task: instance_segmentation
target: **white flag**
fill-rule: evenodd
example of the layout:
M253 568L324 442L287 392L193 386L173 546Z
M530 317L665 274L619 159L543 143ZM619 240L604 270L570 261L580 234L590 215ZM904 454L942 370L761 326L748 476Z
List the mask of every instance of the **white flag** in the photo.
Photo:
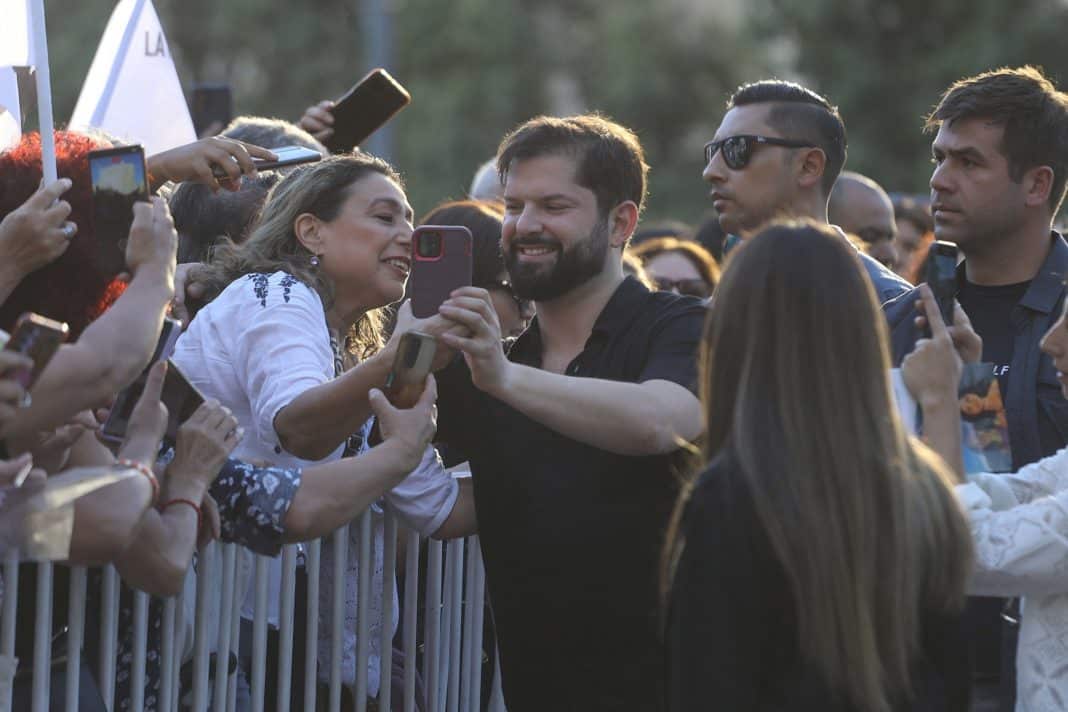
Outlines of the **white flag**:
M159 18L151 0L121 0L114 10L97 51L70 122L70 128L77 130L99 128L122 140L142 144L149 155L195 141L196 137L188 108Z
M35 64L32 57L32 34L30 30L30 13L27 0L0 0L0 32L0 66L26 66Z
M21 112L19 98L17 77L12 67L0 67L0 153L18 143L21 137Z

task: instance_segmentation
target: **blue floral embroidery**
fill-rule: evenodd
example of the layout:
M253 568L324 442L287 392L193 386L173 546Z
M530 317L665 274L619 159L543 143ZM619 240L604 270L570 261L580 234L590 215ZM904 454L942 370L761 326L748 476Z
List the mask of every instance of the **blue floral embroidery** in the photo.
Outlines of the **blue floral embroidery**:
M266 303L268 292L268 288L269 276L265 274L250 274L245 276L253 282L255 292L256 296L260 301L262 307L266 307Z
M296 278L287 274L281 281L280 283L284 290L283 297L285 302L289 304L291 287L299 281Z

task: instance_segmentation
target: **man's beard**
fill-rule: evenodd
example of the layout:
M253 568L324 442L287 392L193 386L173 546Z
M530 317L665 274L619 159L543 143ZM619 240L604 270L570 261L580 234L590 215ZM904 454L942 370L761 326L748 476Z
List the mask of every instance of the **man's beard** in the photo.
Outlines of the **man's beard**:
M504 257L505 263L514 292L518 297L539 302L550 301L566 294L597 276L603 271L609 246L609 232L607 218L601 218L593 227L588 237L567 250L557 241L543 235L527 236L514 240ZM556 260L545 264L520 262L518 247L537 245L556 248Z

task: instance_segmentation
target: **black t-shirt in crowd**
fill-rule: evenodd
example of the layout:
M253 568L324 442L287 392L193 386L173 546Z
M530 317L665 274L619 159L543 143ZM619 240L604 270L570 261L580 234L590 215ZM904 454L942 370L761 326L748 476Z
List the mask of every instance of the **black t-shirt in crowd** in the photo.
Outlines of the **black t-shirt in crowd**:
M718 457L699 478L686 507L680 530L685 542L674 573L667 623L668 712L714 710L754 712L790 711L859 712L843 702L821 674L803 658L794 597L789 580L761 524L750 494L738 470ZM965 712L969 706L970 674L958 616L929 610L923 614L920 647L911 667L913 699L899 694L890 707L896 712Z
M666 525L676 497L676 456L627 456L607 452L557 433L475 388L461 358L439 375L439 439L465 454L471 466L481 542L500 653L505 696L510 712L557 710L657 710L663 700L663 649L658 633L658 563ZM628 277L617 289L598 318L582 353L568 366L567 375L638 383L662 378L694 390L696 383L696 356L706 311L700 300L650 290ZM542 349L537 319L509 350L511 361L539 368Z
M994 373L998 378L1003 399L1007 393L1015 337L1011 319L1013 310L1023 298L1032 283L1028 282L1004 286L984 286L973 284L962 278L958 296L958 300L971 322L974 329L983 339L983 360L993 364Z

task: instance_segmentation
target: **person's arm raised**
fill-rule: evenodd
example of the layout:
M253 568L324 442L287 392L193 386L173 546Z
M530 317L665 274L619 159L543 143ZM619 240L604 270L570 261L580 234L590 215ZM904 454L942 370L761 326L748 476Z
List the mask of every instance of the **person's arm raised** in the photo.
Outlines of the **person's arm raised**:
M0 303L4 302L27 275L60 257L66 250L77 231L77 225L67 220L71 210L71 205L60 197L72 186L70 179L62 178L47 186L43 186L22 205L4 217L0 224Z
M281 444L290 453L305 460L319 460L326 457L364 424L372 412L367 395L372 388L383 387L390 372L401 333L412 329L432 335L439 335L453 327L447 320L437 315L424 320L413 320L410 315L410 305L406 302L400 309L397 326L388 343L381 351L352 368L339 377L306 390L277 412L273 422L273 426ZM435 368L444 365L449 355L448 349L439 349L441 358L436 358Z
M349 522L385 492L393 487L418 466L435 431L435 415L436 383L431 375L420 399L411 409L395 409L378 389L373 389L369 395L371 407L378 418L384 441L360 456L305 468L301 483L285 517L286 541L290 543L318 538Z
M32 389L32 404L21 412L19 418L6 426L0 436L21 435L50 429L62 424L77 412L102 405L137 376L148 363L158 339L167 305L172 297L177 237L167 205L162 199L153 198L151 203L137 203L134 207L134 219L126 252L126 261L133 275L127 288L110 309L87 327L76 343L62 346Z
M503 351L498 320L487 291L467 286L457 291L441 308L441 315L471 331L469 338L446 332L440 338L449 346L463 352L476 387L550 428L573 439L613 453L628 455L667 454L679 448L680 442L696 440L701 430L701 414L699 400L687 389L671 381L656 378L638 384L562 375L508 361Z
M174 459L167 469L159 504L160 510L148 509L135 540L115 563L124 581L145 592L164 597L175 595L180 591L200 533L204 513L199 509L208 489L226 458L240 440L243 434L229 410L213 400L206 401L178 430Z
M921 408L923 419L924 440L951 468L959 480L963 480L964 472L958 392L962 363L953 339L943 320L931 290L925 285L920 286L922 305L931 329L931 338L917 340L914 350L902 361L902 376L908 389ZM962 332L972 330L962 309L957 304L955 314L958 330Z

